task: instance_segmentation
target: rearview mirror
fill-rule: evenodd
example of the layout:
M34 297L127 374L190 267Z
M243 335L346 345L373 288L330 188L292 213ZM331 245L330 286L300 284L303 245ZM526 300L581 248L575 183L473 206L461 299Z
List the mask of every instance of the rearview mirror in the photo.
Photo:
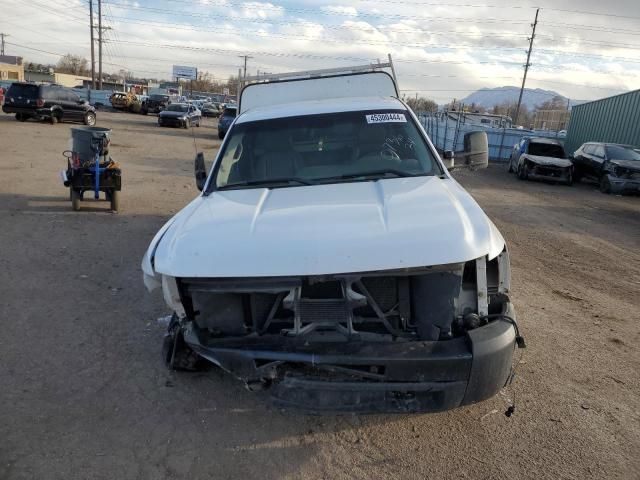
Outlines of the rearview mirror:
M456 166L468 168L472 170L488 167L489 154L487 133L480 131L465 133L464 140L464 151L458 155L460 159Z
M199 191L203 190L205 186L207 178L207 175L204 158L204 154L202 152L198 152L195 158L194 167L194 171L196 182L197 187Z

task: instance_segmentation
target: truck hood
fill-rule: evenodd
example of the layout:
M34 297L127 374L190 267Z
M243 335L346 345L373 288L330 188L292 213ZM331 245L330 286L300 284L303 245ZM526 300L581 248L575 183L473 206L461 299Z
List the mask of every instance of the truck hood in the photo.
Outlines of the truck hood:
M635 172L640 172L640 161L628 160L621 160L613 159L609 161L611 162L610 163L624 168Z
M162 110L158 115L163 118L179 118L184 116L188 116L188 112L182 112L174 111Z
M559 158L555 157L542 156L526 154L525 158L539 165L546 166L553 166L560 167L564 168L572 166L572 162L568 159Z
M467 192L453 178L413 177L373 181L268 189L248 189L216 191L207 196L200 196L168 222L154 239L143 261L143 270L150 270L174 277L224 277L299 276L386 270L464 262L486 255L493 259L504 249L504 238Z

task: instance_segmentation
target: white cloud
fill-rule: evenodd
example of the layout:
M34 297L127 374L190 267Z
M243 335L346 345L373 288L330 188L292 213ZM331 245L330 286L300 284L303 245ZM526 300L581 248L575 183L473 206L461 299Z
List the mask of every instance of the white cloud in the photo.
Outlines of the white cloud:
M285 11L284 7L275 5L271 3L259 2L246 2L242 4L240 15L241 17L249 19L265 19L282 17L284 15Z
M346 16L358 16L358 12L356 8L351 6L331 5L333 6L325 6L321 7L321 10L327 13Z

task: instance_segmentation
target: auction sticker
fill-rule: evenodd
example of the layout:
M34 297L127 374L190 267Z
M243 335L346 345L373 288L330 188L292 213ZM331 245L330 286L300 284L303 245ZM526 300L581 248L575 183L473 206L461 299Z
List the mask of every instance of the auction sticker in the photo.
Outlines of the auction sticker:
M380 113L374 114L366 115L366 119L368 124L381 123L406 123L406 119L404 114L400 113Z

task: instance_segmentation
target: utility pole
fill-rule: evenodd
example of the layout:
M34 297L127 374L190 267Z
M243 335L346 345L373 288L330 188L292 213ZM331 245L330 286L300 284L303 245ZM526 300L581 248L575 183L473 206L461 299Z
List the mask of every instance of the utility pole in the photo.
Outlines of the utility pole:
M4 33L0 33L0 55L5 55L5 37L9 36L9 35Z
M532 25L532 32L531 36L529 40L530 42L528 51L526 64L523 66L525 67L523 79L516 111L514 121L517 126L518 123L518 119L520 111L523 93L527 76L529 66L531 66L530 62L530 58L534 41L536 28L538 20L539 9L536 9L535 19Z
M93 12L93 0L89 0L90 27L91 56L91 72L92 84L92 88L94 91L96 87L95 76L95 68L94 37Z
M98 87L101 91L103 86L102 67L102 32L103 34L102 25L101 4L101 0L97 0L98 2L98 38L99 46L98 50L99 60L99 77L98 79L99 85Z
M240 58L244 58L244 67L243 78L246 78L247 70L247 60L254 57L252 57L247 55L241 55Z

